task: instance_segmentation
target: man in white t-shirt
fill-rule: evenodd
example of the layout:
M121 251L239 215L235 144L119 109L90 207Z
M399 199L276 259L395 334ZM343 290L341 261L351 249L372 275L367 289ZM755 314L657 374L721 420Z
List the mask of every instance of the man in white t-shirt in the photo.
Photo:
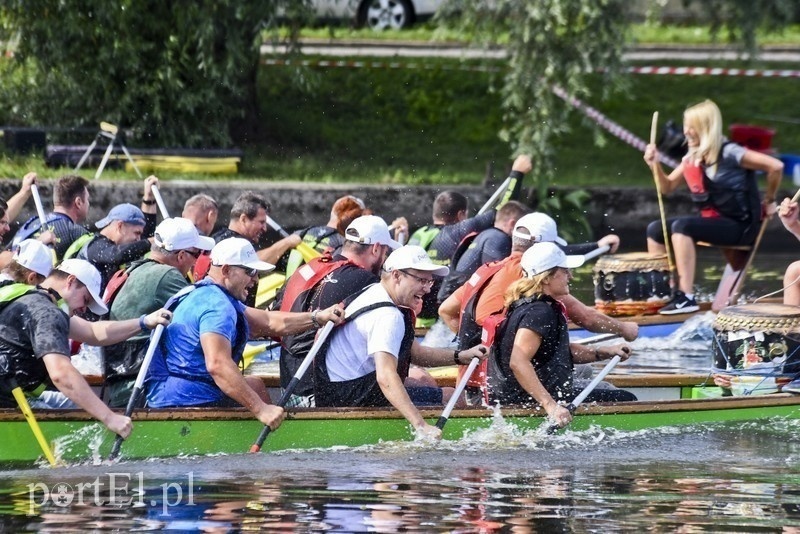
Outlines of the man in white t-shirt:
M316 365L315 396L317 406L394 406L410 422L417 432L436 438L441 438L441 430L425 422L416 405L437 405L447 402L453 394L453 388L406 388L403 383L411 363L427 367L467 363L474 357L485 359L488 352L481 344L463 351L421 346L414 338L415 314L421 310L424 295L430 291L435 276L445 276L449 271L448 267L433 264L424 249L418 246L408 245L393 251L384 263L380 283L369 286L363 292L347 303L345 324L332 333L327 350L323 349L317 357Z

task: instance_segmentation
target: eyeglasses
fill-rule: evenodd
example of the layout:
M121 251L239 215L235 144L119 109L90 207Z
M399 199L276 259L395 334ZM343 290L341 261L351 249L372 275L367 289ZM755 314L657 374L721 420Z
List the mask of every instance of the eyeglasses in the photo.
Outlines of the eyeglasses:
M203 251L195 249L196 250L188 249L183 249L184 252L190 255L195 259L199 258L199 256L203 254Z
M431 279L423 278L401 270L401 273L410 277L416 280L421 283L423 287L431 288L434 284L434 280L432 277Z
M252 277L256 275L258 272L258 270L254 268L250 268L245 266L239 265L234 265L234 267L236 267L242 270L248 277Z

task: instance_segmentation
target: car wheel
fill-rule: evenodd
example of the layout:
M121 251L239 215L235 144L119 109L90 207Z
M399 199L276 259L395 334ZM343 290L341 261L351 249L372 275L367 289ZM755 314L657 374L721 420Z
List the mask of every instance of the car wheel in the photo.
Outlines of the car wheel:
M358 22L360 26L366 26L374 30L379 31L390 29L399 29L407 27L413 23L414 15L413 8L408 0L366 0L361 5L359 11L359 18Z

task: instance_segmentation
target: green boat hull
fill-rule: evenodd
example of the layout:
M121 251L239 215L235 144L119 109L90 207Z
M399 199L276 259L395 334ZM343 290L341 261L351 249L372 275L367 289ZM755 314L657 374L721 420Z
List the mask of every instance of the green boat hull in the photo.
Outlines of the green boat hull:
M134 433L122 445L122 459L136 459L216 454L235 454L247 452L261 430L261 424L243 410L191 410L148 411L135 416ZM800 419L800 397L784 394L758 396L627 403L581 407L570 426L571 431L585 430L592 426L630 431L661 427L731 421L745 421L777 417ZM390 441L407 441L414 438L408 422L392 409L340 410L300 410L291 413L279 429L270 434L263 447L262 452L297 449L363 446ZM114 436L82 412L62 411L45 411L36 413L44 435L52 444L57 458L68 463L94 461L107 458ZM33 462L42 459L42 452L24 418L14 410L0 410L0 464L7 465ZM487 409L456 410L445 426L443 436L445 440L456 440L473 431L490 428L496 419ZM502 409L503 420L523 432L539 429L544 421L540 410ZM428 411L423 413L434 423L440 412Z

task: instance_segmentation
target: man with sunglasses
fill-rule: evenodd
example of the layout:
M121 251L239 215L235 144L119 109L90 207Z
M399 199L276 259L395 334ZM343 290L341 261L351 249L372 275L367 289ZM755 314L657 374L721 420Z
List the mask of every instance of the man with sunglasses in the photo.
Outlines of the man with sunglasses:
M175 294L189 284L186 277L203 251L210 251L215 244L213 238L201 236L192 221L180 217L164 219L156 228L149 258L136 261L126 268L117 272L107 286L104 299L110 310L109 319L116 320L136 318L160 308ZM141 333L125 341L105 347L103 360L108 402L110 407L122 407L126 406L146 351L149 335ZM122 285L115 285L118 279Z
M461 351L423 346L415 339L414 324L415 316L422 308L424 296L430 292L435 276L445 276L449 270L446 266L435 265L421 246L407 245L392 252L384 263L380 283L370 286L346 303L347 323L332 333L329 345L318 353L315 364L315 398L317 406L394 406L409 422L418 434L437 439L441 438L441 429L426 423L416 406L440 405L448 401L454 392L452 388L424 387L407 387L404 382L411 364L429 367L451 365L455 363L468 364L473 357L486 359L486 348L480 345Z
M166 330L155 352L147 379L149 407L157 408L191 406L222 407L245 406L263 423L275 430L284 417L283 408L272 405L266 388L260 378L243 376L239 367L245 346L250 337L272 337L293 334L316 328L329 321L339 324L344 311L338 306L301 313L262 310L248 307L244 303L250 288L257 283L259 273L270 271L274 266L259 259L250 241L235 237L222 240L211 250L211 265L208 276L194 285L194 289L178 300L171 325Z
M389 252L400 247L400 243L392 239L387 223L379 216L365 215L354 219L346 228L341 253L332 255L326 254L313 260L298 269L288 280L283 291L278 296L278 308L282 311L309 311L330 306L342 302L348 297L379 281L381 267ZM280 366L281 387L286 387L314 343L314 331L309 331L294 335L284 336L281 343ZM313 376L309 373L298 384L287 406L314 407L313 387Z

